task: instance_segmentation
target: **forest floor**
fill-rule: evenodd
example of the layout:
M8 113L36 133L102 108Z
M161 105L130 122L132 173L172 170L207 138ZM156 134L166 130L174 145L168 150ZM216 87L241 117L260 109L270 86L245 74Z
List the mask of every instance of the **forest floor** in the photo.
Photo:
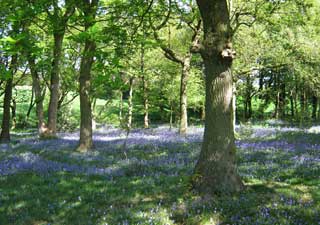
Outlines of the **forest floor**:
M320 224L320 140L317 127L309 130L291 127L271 126L242 126L237 128L237 157L239 173L246 185L246 190L235 196L218 196L211 198L201 198L191 190L190 178L200 151L203 132L203 128L191 127L186 138L180 137L175 129L171 130L164 126L145 130L141 129L133 130L126 141L125 132L118 129L105 127L97 130L94 135L95 149L87 154L75 152L78 139L78 133L60 133L58 139L46 140L39 140L34 133L14 133L12 145L0 145L0 224L60 224L107 224L111 225L140 224L281 224Z

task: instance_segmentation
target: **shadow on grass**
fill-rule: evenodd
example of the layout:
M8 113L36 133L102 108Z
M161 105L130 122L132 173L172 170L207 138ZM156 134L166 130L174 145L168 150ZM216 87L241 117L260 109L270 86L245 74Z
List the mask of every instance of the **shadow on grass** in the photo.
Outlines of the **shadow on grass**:
M26 174L15 175L1 178L2 185L0 189L1 196L0 217L1 224L99 224L150 224L155 223L160 224L164 224L170 220L169 212L167 209L176 199L183 198L186 190L184 178L168 177L159 177L155 179L151 177L120 177L111 181L101 176L76 176L68 174L58 173L48 177L37 176L33 174L28 173Z
M123 175L111 178L104 176L75 174L60 172L53 172L49 174L38 175L31 173L20 173L13 175L0 177L0 224L122 224L255 224L279 224L283 225L300 224L318 224L320 220L320 196L319 177L320 171L319 164L313 160L320 156L318 151L297 148L292 151L283 151L279 149L239 149L239 169L247 186L247 190L236 196L216 196L209 198L201 198L190 190L189 180L190 170L193 166L192 161L196 157L195 148L200 143L171 143L163 145L130 145L127 155L131 158L150 160L147 165L141 165L137 163L122 165ZM67 154L71 153L76 141L72 140L54 140L56 141L40 142L32 147L36 152L46 148L52 157L52 152L64 153L61 158L67 158L66 162L76 163L68 158ZM102 159L101 163L115 163L121 159L119 155L120 148L115 146L121 140L97 141L97 157ZM289 140L290 136L278 136L272 141L283 140ZM304 133L299 133L292 141L299 140ZM113 156L110 162L102 157ZM176 160L180 158L189 160L181 162ZM67 149L62 152L60 148Z
M42 176L29 173L19 174L0 178L1 185L0 190L0 224L132 224L317 224L319 220L319 189L314 188L320 183L311 182L309 186L296 184L292 185L279 182L271 182L256 180L247 180L247 190L236 196L216 196L212 198L201 198L189 190L189 176L128 176L119 177L109 180L102 176L85 176L62 173L56 173L49 176Z

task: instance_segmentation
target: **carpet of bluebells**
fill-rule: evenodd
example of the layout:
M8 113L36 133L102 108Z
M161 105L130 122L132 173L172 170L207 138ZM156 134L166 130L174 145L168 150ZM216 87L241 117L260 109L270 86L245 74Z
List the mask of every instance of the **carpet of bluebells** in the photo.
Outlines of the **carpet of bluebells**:
M238 126L236 131L237 159L239 173L246 185L246 190L239 194L210 197L201 197L192 191L190 184L191 175L201 148L203 128L191 127L186 137L180 137L175 129L171 130L165 126L154 128L133 130L127 138L125 131L110 127L103 127L95 131L94 136L95 149L87 153L76 152L78 133L60 133L58 139L40 140L35 133L15 133L11 145L0 145L0 224L113 224L117 225L138 224L280 224L287 225L320 224L320 127L304 128L286 127L278 124L270 126Z

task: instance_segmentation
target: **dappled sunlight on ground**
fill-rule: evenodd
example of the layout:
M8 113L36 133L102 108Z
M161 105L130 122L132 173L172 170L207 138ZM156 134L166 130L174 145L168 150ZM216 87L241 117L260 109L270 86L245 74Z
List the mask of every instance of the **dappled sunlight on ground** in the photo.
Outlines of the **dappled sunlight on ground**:
M10 224L79 224L86 220L85 224L263 224L319 224L320 176L320 142L317 134L308 132L304 129L288 127L236 126L238 171L248 188L238 196L218 196L214 198L201 198L191 191L190 178L201 148L203 128L191 127L186 137L180 137L177 130L164 127L132 130L127 138L125 131L114 128L103 127L95 131L94 136L95 149L85 154L74 151L78 142L78 133L59 133L59 139L39 140L33 133L15 135L12 145L0 145L0 182L4 185L0 186L0 221Z

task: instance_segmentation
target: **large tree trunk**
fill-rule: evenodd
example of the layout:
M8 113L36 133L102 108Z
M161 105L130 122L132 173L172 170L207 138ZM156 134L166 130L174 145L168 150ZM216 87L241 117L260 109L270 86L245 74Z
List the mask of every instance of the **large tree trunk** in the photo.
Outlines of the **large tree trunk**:
M222 192L236 192L243 189L243 184L237 172L235 157L236 153L233 123L233 109L232 105L233 89L233 82L231 68L234 53L231 47L230 24L227 4L225 0L219 0L215 1L207 0L197 0L204 26L204 47L201 53L205 65L206 85L206 116L204 136L200 157L196 166L193 181L194 188L202 194L210 194Z
M179 131L180 135L186 135L187 131L188 124L187 107L187 84L189 76L191 59L191 53L188 53L184 58L182 66L181 80L180 89L180 122Z
M79 81L80 87L80 111L81 115L80 130L80 136L79 145L77 150L81 152L86 152L92 149L93 145L92 134L92 113L90 97L91 81L91 71L94 60L94 54L96 49L96 45L92 37L87 37L81 60ZM89 2L85 0L83 7L83 11L86 18L85 23L85 31L88 31L95 23L95 18L98 4L98 0L93 0Z
M10 121L11 117L10 108L12 96L12 90L13 82L12 78L11 78L6 81L5 90L4 100L3 107L3 115L1 128L0 143L6 143L10 142Z
M40 137L43 136L43 135L47 128L46 127L44 120L43 103L44 97L42 93L41 87L41 83L40 78L38 72L36 68L35 59L30 55L28 55L28 64L29 62L30 71L32 79L32 84L35 97L36 107L36 111L38 122L38 133Z
M10 121L11 117L10 108L12 97L13 80L13 76L16 70L18 57L17 55L13 55L11 61L10 69L11 73L11 74L10 78L6 81L5 90L4 100L3 105L3 115L1 127L0 142L1 143L6 143L10 142Z
M57 118L58 108L60 79L59 75L60 71L60 65L62 50L62 45L64 36L64 32L56 32L58 33L54 33L54 45L53 58L50 79L51 79L50 84L50 98L48 112L48 128L46 131L46 135L50 137L54 137L56 136L57 126Z
M92 114L90 97L91 81L91 70L93 62L93 58L96 46L93 40L87 40L85 44L84 52L83 53L83 57L81 61L79 82L80 84L80 108L81 114L80 133L80 137L78 151L85 152L91 149L93 144L92 137Z

